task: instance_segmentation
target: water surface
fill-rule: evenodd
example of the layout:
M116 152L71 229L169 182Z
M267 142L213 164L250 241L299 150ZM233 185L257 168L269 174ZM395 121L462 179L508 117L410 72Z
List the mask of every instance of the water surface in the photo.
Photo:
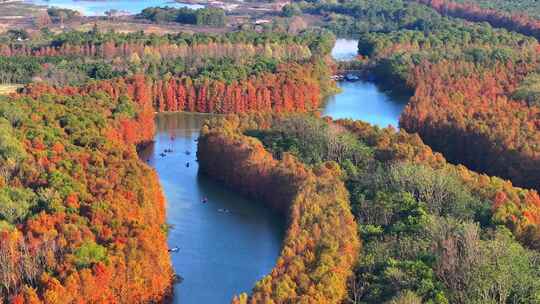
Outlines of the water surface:
M353 82L343 81L338 82L341 92L335 95L328 97L322 110L323 115L330 116L335 119L352 119L365 121L381 127L386 127L390 125L398 127L399 117L407 102L407 98L400 98L390 95L382 90L374 82L360 81ZM358 40L344 39L337 39L336 43L332 51L332 56L339 61L345 61L353 59L357 53Z
M344 82L338 82L338 86L342 89L341 93L328 97L322 112L324 116L330 116L335 119L347 119L362 120L381 127L386 127L390 125L398 127L399 117L406 104L406 99L401 99L392 96L383 91L372 82L359 81L355 82Z
M173 226L168 238L169 248L180 247L179 252L170 254L175 271L185 279L182 283L175 285L174 303L190 304L207 303L229 303L233 295L250 291L258 280L269 274L275 263L279 254L286 224L279 215L266 208L262 202L246 199L207 178L198 174L198 166L196 160L197 137L201 126L208 115L181 113L158 114L156 121L157 133L155 137L155 144L141 153L141 157L157 170L167 201L167 222ZM166 149L174 150L163 157L159 155ZM207 203L201 202L207 197Z
M167 222L173 226L168 238L169 248L180 247L179 252L170 254L175 271L184 278L183 282L175 286L174 303L190 304L207 303L229 303L233 295L250 291L256 282L269 273L274 266L279 254L286 224L281 217L264 206L262 202L246 199L207 178L198 174L198 166L196 160L197 139L201 125L208 115L181 113L157 114L155 144L141 153L141 157L157 170L167 201ZM323 110L323 114L338 118L360 119L380 126L397 125L398 118L403 108L404 103L389 96L379 89L375 84L367 82L340 82L342 92L329 98ZM354 58L356 51L356 41L339 40L332 53L340 58ZM160 156L167 149L174 151Z
M345 61L354 59L357 55L358 45L358 40L341 38L338 38L332 50L331 54L334 59L340 61Z
M87 16L104 16L106 11L115 10L120 13L126 13L131 15L140 13L144 8L159 6L180 7L201 8L204 6L193 4L189 4L181 3L169 0L91 0L24 0L24 2L42 6L63 8L76 10Z

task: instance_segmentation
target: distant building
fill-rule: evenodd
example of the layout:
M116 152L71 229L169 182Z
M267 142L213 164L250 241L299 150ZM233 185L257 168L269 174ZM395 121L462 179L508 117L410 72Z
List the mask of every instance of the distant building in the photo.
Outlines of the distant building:
M253 22L257 25L260 25L269 23L272 21L269 19L258 19Z
M208 6L218 8L225 9L223 10L230 11L235 9L240 5L236 4L228 4L221 1L208 1Z

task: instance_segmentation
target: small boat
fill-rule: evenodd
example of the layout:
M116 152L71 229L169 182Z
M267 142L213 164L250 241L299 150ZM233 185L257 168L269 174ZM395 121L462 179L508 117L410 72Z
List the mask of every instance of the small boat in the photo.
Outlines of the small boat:
M190 163L188 161L186 164L186 167L189 167L190 165Z
M171 252L178 252L179 251L179 247L175 246L175 247L169 249L168 251Z
M231 212L227 209L218 209L218 212L227 213Z
M360 79L360 77L356 75L352 74L348 74L345 76L345 80L352 82L357 81L361 80Z
M208 199L209 198L205 197L202 199L202 203L207 203L208 201Z
M184 278L182 276L175 274L173 277L173 281L175 284L179 284L183 282Z
M192 153L190 151L186 150L185 153L186 155L190 155Z
M165 157L167 155L165 153L161 153L160 155L161 157Z

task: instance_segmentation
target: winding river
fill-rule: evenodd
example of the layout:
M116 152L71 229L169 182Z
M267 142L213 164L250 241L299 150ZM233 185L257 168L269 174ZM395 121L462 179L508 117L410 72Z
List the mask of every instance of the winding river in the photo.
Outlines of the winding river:
M167 201L167 222L172 225L168 239L169 248L179 247L178 252L172 252L171 256L175 272L183 276L183 283L175 285L174 303L190 304L203 303L228 303L235 294L250 291L256 282L271 271L279 254L285 226L283 219L276 213L265 207L263 203L246 199L205 177L198 175L198 166L196 160L197 139L200 127L208 115L184 113L159 114L156 122L157 132L154 145L142 153L141 157L157 170ZM173 149L171 153L161 156L165 149Z
M249 292L256 282L271 271L279 255L286 224L282 218L267 208L262 203L244 198L203 176L198 175L198 168L195 156L199 129L208 115L181 113L157 115L157 131L154 144L141 153L141 157L157 170L163 188L167 199L167 222L173 226L169 233L168 241L170 248L178 248L178 252L172 252L171 256L175 271L183 277L183 283L175 285L174 303L190 304L203 303L229 303L233 295L243 292ZM327 100L323 113L338 118L362 119L380 126L396 125L404 103L395 101L370 82L339 82L342 92ZM354 57L356 50L356 41L339 39L332 54L339 59L346 59ZM171 148L172 152L163 153Z
M362 120L381 127L386 127L390 125L397 127L400 115L406 103L406 99L402 97L391 96L386 92L382 91L375 83L366 81L358 81L354 82L343 81L336 83L342 92L332 96L328 97L324 105L322 112L323 116L329 116L335 119L347 119ZM357 53L358 40L338 39L332 51L332 55L334 59L340 61L349 60L355 57Z

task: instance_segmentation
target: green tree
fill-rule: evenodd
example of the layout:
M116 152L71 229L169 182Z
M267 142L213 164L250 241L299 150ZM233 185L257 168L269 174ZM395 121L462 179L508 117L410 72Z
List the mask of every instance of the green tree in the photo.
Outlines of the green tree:
M94 241L88 241L83 243L80 247L75 250L74 254L75 258L75 262L78 267L83 268L88 267L98 262L103 262L107 260L107 249L104 247L95 243Z

